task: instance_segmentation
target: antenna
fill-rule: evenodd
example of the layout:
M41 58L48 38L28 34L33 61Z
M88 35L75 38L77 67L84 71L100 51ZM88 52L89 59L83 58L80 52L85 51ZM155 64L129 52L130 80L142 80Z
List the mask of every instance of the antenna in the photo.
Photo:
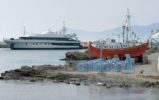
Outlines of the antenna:
M65 21L63 21L63 30L62 28L63 34L66 34L67 29L66 29L65 25Z
M118 42L120 42L120 35L118 35Z
M65 27L65 21L63 19L63 27Z
M26 27L24 25L24 31L23 36L25 36L26 31Z
M48 31L51 32L51 28L49 26Z

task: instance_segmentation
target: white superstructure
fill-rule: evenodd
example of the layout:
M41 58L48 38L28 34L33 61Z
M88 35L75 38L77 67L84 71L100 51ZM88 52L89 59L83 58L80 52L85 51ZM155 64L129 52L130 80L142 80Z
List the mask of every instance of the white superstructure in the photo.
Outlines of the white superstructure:
M83 47L80 45L80 41L77 39L76 34L68 34L66 33L66 29L67 28L63 27L62 31L58 32L53 32L50 30L49 30L42 34L38 34L34 36L22 37L17 38L19 39L9 38L11 39L6 39L3 41L10 45L10 48L13 49L79 49Z

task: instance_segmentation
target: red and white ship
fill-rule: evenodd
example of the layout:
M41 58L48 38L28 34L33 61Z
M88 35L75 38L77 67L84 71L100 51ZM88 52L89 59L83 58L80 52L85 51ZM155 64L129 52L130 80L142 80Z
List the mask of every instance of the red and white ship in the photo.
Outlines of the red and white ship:
M99 48L93 46L91 42L89 44L89 55L92 57L98 57L102 56L103 59L104 58L111 58L115 56L113 55L118 55L120 58L125 57L125 54L128 54L132 57L138 57L143 55L145 51L148 47L148 43L143 43L143 44L130 47L120 48L102 48L102 50ZM102 55L101 54L102 52Z
M130 56L135 58L138 57L142 57L142 56L146 50L147 48L148 50L148 42L142 43L134 42L135 40L132 40L133 35L135 35L135 37L137 37L135 33L132 31L130 23L130 18L129 9L128 12L126 19L125 24L123 27L123 32L122 36L123 38L123 42L121 43L105 43L98 41L98 43L99 44L95 45L94 46L92 42L89 43L89 54L91 57L95 57L110 58L115 57L113 56L117 55L121 58L125 57L125 54L129 54ZM139 38L135 39L138 40L139 40Z

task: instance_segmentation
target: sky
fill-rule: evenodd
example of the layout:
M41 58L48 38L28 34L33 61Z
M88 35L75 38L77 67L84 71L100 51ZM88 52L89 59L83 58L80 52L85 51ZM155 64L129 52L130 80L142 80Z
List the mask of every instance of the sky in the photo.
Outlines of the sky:
M95 32L97 31L101 31L111 29L122 25L124 22L125 17L127 8L129 8L132 16L132 24L139 25L145 25L153 23L159 22L159 14L158 12L159 8L158 3L159 5L159 0L0 0L0 41L4 38L23 36L23 28L25 25L26 29L26 34L28 34L39 33L47 30L50 29L54 31L59 30L62 26L63 19L66 23L66 27L68 27L74 29L78 29Z

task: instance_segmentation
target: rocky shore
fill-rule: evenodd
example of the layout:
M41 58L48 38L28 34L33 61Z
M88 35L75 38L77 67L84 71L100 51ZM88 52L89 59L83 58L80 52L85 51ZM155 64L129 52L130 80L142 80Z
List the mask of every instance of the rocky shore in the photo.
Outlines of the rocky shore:
M65 55L66 59L65 57L64 60L86 60L93 59L93 58L89 56L87 49L85 52L73 51L75 52L67 52Z
M108 88L115 87L126 88L134 86L145 87L152 87L159 88L159 77L157 76L139 75L135 74L132 72L106 72L102 73L96 72L76 72L75 66L71 66L71 67L67 65L60 66L62 65L57 66L51 65L43 65L39 66L23 66L19 69L9 70L11 71L6 71L3 73L1 73L1 75L0 79L3 80L28 80L32 82L39 81L43 81L45 80L54 82L59 83L73 84L78 85L82 84L84 85L88 85L92 84L105 87Z

